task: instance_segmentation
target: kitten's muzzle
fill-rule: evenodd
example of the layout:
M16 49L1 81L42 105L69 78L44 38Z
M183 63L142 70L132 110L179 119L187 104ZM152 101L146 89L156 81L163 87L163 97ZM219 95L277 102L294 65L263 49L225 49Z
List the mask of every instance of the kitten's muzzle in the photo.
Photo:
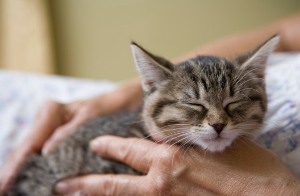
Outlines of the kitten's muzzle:
M223 130L223 128L227 125L223 123L213 123L215 124L210 124L210 126L212 126L219 135Z

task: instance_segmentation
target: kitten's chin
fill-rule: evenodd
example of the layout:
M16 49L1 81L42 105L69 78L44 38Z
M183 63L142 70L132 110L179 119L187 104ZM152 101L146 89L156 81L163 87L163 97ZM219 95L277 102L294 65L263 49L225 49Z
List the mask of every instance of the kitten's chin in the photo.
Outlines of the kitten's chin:
M221 152L225 150L226 148L227 147L231 145L234 139L222 138L217 138L209 140L204 139L200 139L202 140L195 143L203 148L203 149L208 150L211 152Z

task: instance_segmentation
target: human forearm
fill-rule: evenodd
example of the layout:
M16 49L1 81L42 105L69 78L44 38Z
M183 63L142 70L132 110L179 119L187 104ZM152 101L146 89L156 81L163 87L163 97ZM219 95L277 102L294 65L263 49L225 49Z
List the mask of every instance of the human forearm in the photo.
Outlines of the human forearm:
M286 18L268 25L264 27L255 29L247 32L244 32L229 36L215 41L200 47L177 58L172 62L178 63L191 58L195 57L195 54L200 55L213 55L231 58L243 53L244 53L253 49L258 45L262 43L268 38L275 34L280 34L281 40L276 50L277 52L288 51L300 51L300 41L299 37L300 33L300 14L296 14Z
M142 97L143 95L139 77L129 80L121 84L113 91L112 92L97 96L97 97L93 98L93 100L98 102L98 109L100 114L108 114L116 112L120 110L128 111L132 111L136 109L141 105L142 101Z

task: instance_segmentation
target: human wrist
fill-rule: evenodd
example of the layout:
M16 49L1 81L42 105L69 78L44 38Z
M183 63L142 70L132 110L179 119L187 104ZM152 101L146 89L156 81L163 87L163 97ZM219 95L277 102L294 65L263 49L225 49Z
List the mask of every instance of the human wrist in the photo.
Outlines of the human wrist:
M107 94L103 95L104 100L113 104L107 104L110 105L114 105L115 110L133 111L135 110L141 105L142 101L142 89L140 84L140 80L137 78L130 80L123 83L119 86L113 91Z
M291 36L291 32L292 33L287 25L283 24L281 28L280 37L281 35L280 47L282 47L282 51L295 51L295 48L293 42L293 36Z
M38 135L35 135L29 134L18 147L23 154L40 153L46 140L47 139L39 135L39 133L36 134Z
M122 109L128 111L133 111L137 109L142 103L142 98L143 94L139 78L128 81L129 82L125 83L121 88L120 86L120 93L124 96L123 98Z
M16 152L17 152L25 156L26 156L32 153L38 153L40 151L37 147L37 146L32 143L24 141L25 142L23 142L19 145L16 147Z

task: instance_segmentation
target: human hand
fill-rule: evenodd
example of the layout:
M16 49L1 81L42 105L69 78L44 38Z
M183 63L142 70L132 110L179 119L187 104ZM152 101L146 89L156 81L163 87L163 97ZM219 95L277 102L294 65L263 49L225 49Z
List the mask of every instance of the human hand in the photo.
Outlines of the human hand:
M65 112L63 104L51 101L46 102L38 111L36 116L36 120L29 135L25 138L24 142L20 144L18 148L12 153L4 166L1 171L0 176L0 193L4 194L13 179L19 168L29 155L35 152L39 152L41 149L45 140L49 137L54 130L61 125L66 121L65 116Z
M142 95L142 91L140 86L140 82L138 79L134 79L127 82L119 86L116 90L109 93L98 96L91 99L80 101L75 102L68 104L62 105L63 109L65 112L63 118L66 120L64 124L56 128L54 132L51 136L46 142L43 147L43 154L46 155L53 151L58 145L64 139L75 131L78 126L101 115L106 115L111 114L120 110L124 110L131 111L137 109L140 104L141 106Z
M117 160L129 165L139 171L147 173L145 176L119 175L110 174L102 175L89 175L67 179L63 181L56 186L56 191L61 194L71 193L80 190L85 194L92 196L105 195L171 195L300 195L299 181L280 160L275 154L246 139L239 139L230 147L221 153L213 153L207 152L197 147L178 150L178 146L164 145L156 144L147 140L142 141L136 138L121 138L114 136L103 136L94 140L91 144L91 148L102 157Z
M64 112L59 118L63 119L63 123L55 128L53 132L43 145L42 150L43 155L47 155L56 149L60 142L64 140L68 136L73 133L80 125L96 117L101 115L102 111L101 110L101 99L97 97L97 98L73 102L68 104L60 104L61 108ZM49 120L54 117L53 116L49 116ZM37 117L37 121L39 120Z
M41 107L37 113L35 122L32 130L21 145L12 153L7 162L1 171L0 176L1 188L1 192L4 193L13 179L19 168L29 155L35 152L40 152L43 146L43 154L47 154L54 150L57 145L66 137L73 132L74 132L79 125L95 117L100 114L98 107L99 104L95 98L89 100L79 101L67 104L63 104L53 101L48 101ZM48 141L45 143L46 139Z
M142 92L139 80L135 79L127 82L121 85L115 90L111 92L88 100L78 101L67 104L63 104L53 101L49 101L42 106L37 113L36 118L31 131L24 140L24 141L11 155L0 173L0 190L3 195L13 178L22 164L30 154L39 152L42 150L44 155L48 154L55 149L62 140L74 132L79 125L98 116L110 114L119 110L134 110L141 104L142 96Z

